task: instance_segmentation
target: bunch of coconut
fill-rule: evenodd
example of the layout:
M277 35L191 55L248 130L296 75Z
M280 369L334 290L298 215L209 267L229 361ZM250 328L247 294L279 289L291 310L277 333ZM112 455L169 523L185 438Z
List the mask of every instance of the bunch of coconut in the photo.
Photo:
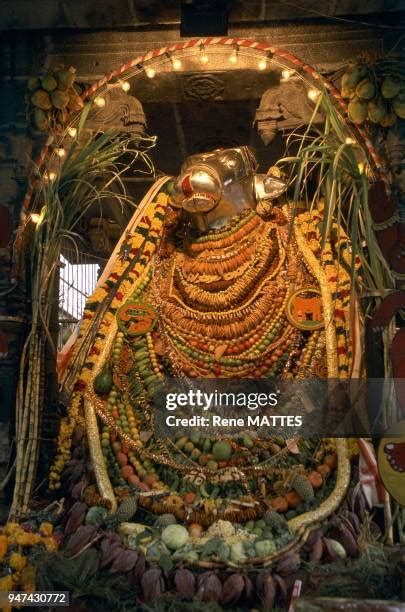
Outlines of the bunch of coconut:
M395 124L397 118L405 119L405 82L394 74L383 74L379 77L373 68L364 63L350 64L341 79L341 93L342 97L349 100L348 109L349 117L353 123L360 125L367 121L377 124L383 127L390 127Z
M31 118L33 127L37 130L43 132L54 126L62 128L65 125L70 112L80 111L83 107L83 102L80 96L81 88L75 83L76 71L73 67L66 69L62 66L59 66L52 70L43 70L38 77L31 77L28 81L29 101L31 109Z

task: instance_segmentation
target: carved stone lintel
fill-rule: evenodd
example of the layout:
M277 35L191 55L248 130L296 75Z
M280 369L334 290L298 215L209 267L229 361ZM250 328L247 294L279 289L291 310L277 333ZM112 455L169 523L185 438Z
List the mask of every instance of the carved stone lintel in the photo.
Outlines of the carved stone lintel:
M307 124L311 119L314 109L314 104L308 99L306 87L302 81L292 80L287 82L281 82L278 86L270 88L264 92L258 110L257 108L254 124L265 145L268 145L275 137L278 131L285 129L292 129L297 127L302 124ZM322 121L322 117L319 113L316 117L316 122Z

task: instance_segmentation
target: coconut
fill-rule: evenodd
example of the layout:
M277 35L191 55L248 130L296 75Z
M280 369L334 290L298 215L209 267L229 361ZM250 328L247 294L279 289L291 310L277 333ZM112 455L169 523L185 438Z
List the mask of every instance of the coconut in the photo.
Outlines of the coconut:
M31 97L31 101L33 105L43 110L49 110L53 107L50 99L48 93L41 89L37 89Z
M341 85L342 89L354 89L361 79L363 79L367 74L367 66L363 64L357 64L359 65L349 66L349 67L342 77L342 81Z
M33 121L35 128L39 130L40 131L46 131L49 125L48 116L43 110L39 108L35 108L34 113L34 121Z
M47 75L41 76L40 81L41 79L41 85L44 90L48 92L50 92L56 89L57 87L57 82L55 78L51 75Z
M386 110L381 100L375 101L369 101L367 107L368 105L368 119L374 123L380 123L386 114Z
M392 127L395 123L397 119L397 115L393 112L388 112L383 118L380 122L380 126L387 128Z
M367 103L359 98L355 97L350 102L348 106L348 110L349 116L352 122L356 124L362 124L365 120L367 116Z
M27 82L27 87L29 91L34 91L41 86L38 78L36 77L30 77Z
M355 89L350 88L346 87L342 87L341 91L341 95L344 99L348 99L352 98L355 94Z
M72 67L68 70L61 70L56 73L58 84L58 88L61 90L65 90L69 88L73 85L75 77L75 71Z
M374 83L367 78L359 82L356 88L356 95L360 98L366 100L371 100L375 95L376 91Z
M405 93L402 93L397 96L392 102L392 106L394 111L396 115L402 119L405 119Z
M79 111L83 108L84 104L83 101L80 96L73 92L74 93L69 93L69 97L68 108L73 111Z
M68 105L69 101L69 97L68 93L59 89L58 89L51 93L51 98L53 106L58 109L63 109Z
M399 80L389 76L384 78L381 87L381 93L383 97L387 99L391 99L398 95L401 85Z

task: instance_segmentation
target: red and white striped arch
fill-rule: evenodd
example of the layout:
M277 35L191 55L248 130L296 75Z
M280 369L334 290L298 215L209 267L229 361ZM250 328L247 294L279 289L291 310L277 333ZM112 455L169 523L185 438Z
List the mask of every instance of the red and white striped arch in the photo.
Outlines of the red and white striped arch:
M154 60L164 59L169 53L172 58L186 55L188 50L192 51L202 46L206 48L213 47L232 48L236 45L241 49L252 50L258 57L270 55L278 60L286 69L295 69L312 87L317 85L326 90L340 112L343 122L346 122L347 112L347 104L338 91L330 81L320 74L317 70L286 50L261 42L250 39L230 37L208 37L200 39L193 39L154 49L132 59L119 66L115 70L108 73L96 82L82 94L83 100L95 97L103 92L111 81L131 75L138 66L147 63L149 67L153 67ZM357 133L357 139L368 153L370 162L374 169L377 176L384 179L384 169L383 164L365 130L359 126L350 124L350 131ZM29 209L35 185L34 177L31 178L23 203L22 212L22 222ZM36 166L41 169L47 158L49 148L45 146L42 150L39 157L36 161Z

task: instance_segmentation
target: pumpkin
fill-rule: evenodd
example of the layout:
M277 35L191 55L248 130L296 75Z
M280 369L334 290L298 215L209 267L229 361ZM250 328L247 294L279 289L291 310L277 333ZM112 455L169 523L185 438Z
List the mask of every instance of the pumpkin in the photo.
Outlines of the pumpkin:
M106 363L101 371L95 378L93 383L93 387L96 394L100 395L104 395L110 392L113 385L113 378L112 373L110 367L108 363Z

